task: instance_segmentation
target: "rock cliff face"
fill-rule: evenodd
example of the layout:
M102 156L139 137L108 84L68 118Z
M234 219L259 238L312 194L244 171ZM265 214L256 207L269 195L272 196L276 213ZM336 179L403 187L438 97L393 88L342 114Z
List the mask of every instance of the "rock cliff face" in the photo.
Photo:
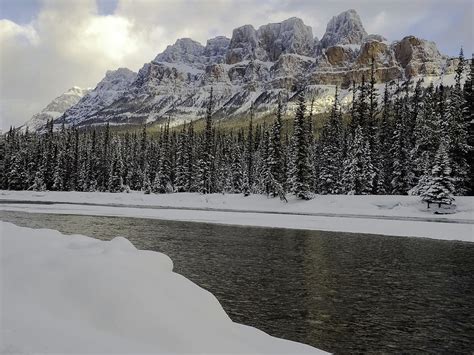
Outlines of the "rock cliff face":
M215 92L214 117L219 118L235 117L246 113L253 102L257 113L270 111L275 107L279 92L290 99L302 87L306 87L316 97L318 109L324 110L326 99L323 94L336 85L346 88L354 81L360 81L364 75L368 78L372 61L374 61L376 80L380 83L410 76L442 75L453 70L452 61L440 54L434 43L411 36L389 44L383 36L375 34L368 35L358 14L353 10L348 10L332 18L321 41L314 37L311 28L297 18L291 18L281 22L264 25L256 29L250 24L234 29L231 39L221 36L209 39L205 46L189 38L179 39L159 54L152 62L144 64L137 74L125 69L109 72L96 88L58 118L57 122L82 125L111 123L118 124L153 122L160 122L170 118L176 123L200 118L204 114L211 86Z
M394 43L393 48L397 60L404 69L407 76L413 76L421 74L432 75L441 75L442 65L446 62L446 58L441 55L434 42L428 41L411 36L407 36L399 42Z
M227 64L234 64L246 60L276 61L283 54L290 53L308 56L313 55L314 49L314 40L311 27L305 25L301 19L297 18L291 18L279 23L272 23L261 26L257 31L250 25L245 25L234 30L227 54Z

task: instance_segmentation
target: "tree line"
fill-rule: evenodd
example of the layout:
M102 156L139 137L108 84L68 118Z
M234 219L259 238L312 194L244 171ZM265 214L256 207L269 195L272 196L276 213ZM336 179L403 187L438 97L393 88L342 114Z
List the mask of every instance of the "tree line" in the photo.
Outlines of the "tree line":
M182 192L264 194L286 200L286 194L291 193L302 199L310 199L316 194L419 194L428 202L450 203L455 195L474 194L471 147L473 143L473 110L472 81L473 63L468 67L461 52L453 86L422 85L422 81L407 80L386 85L381 99L375 84L375 69L373 63L368 79L352 87L353 100L349 112L343 114L337 88L332 108L318 135L314 135L312 101L310 107L306 106L306 92L303 88L297 95L292 131L283 130L283 117L284 105L280 99L272 124L255 125L251 108L249 128L226 132L217 129L212 119L212 88L205 118L205 129L201 132L195 132L193 121L179 129L170 129L169 120L156 137L150 137L145 125L140 132L113 133L108 124L104 129L80 130L69 127L54 131L52 121L48 123L46 133L22 132L13 128L0 140L1 164L0 183L2 189L19 190L92 191L120 192L134 190L146 193L165 193ZM467 76L464 86L461 79L465 71Z

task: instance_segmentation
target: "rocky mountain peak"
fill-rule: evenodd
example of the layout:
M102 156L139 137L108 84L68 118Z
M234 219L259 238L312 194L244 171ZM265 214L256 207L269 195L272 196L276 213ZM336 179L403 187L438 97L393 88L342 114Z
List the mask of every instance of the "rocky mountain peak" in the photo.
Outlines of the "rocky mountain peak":
M229 64L233 64L244 60L248 60L258 58L258 54L263 54L262 51L256 52L259 48L258 44L257 33L255 29L252 25L244 25L233 30L232 36L226 56L226 62Z
M97 86L109 86L122 85L125 83L129 83L135 79L136 73L127 68L122 67L115 70L108 70L104 78Z
M226 57L227 64L234 64L246 60L257 59L263 61L276 62L281 54L290 53L308 56L314 55L314 40L311 27L304 24L303 20L293 17L278 23L271 23L260 26L257 31L252 25L247 25L234 29L232 37Z
M164 52L157 55L154 61L157 62L180 63L192 64L201 63L203 60L203 55L205 47L200 44L200 43L189 38L181 38L176 41L173 45L168 45Z
M224 36L218 36L211 39L207 40L207 42L203 53L210 63L224 63L227 51L231 40Z
M325 48L336 45L361 44L364 38L368 35L364 28L361 20L358 14L355 10L351 9L341 13L330 20L327 26L326 31L320 42L322 47Z
M267 54L268 60L273 61L278 60L279 56L284 53L292 53L309 56L313 54L314 48L314 40L312 30L310 26L305 25L301 18L293 17L278 23L272 23L262 26L258 29L257 34L259 40L260 46L264 49Z

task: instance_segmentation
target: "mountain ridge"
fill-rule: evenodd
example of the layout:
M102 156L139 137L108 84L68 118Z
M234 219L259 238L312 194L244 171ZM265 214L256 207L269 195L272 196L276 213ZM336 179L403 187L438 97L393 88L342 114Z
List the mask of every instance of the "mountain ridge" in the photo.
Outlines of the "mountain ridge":
M375 67L375 79L379 83L416 76L438 76L454 72L455 61L439 53L435 43L411 35L390 43L381 35L367 33L357 12L351 9L331 18L321 41L313 36L312 29L299 18L293 17L278 23L271 23L255 28L251 25L243 25L233 30L232 38L220 36L209 39L204 45L190 38L179 39L156 56L151 62L145 63L138 73L119 76L114 88L107 84L107 75L94 89L57 119L55 123L82 126L110 123L117 124L161 122L170 119L177 123L199 118L204 114L211 86L215 92L214 116L219 119L246 114L252 105L256 114L267 112L275 107L279 95L290 97L303 86L320 101L318 107L324 111L328 93L335 84L346 89L353 81L360 82L363 75L368 76L372 59ZM97 102L91 98L107 97Z

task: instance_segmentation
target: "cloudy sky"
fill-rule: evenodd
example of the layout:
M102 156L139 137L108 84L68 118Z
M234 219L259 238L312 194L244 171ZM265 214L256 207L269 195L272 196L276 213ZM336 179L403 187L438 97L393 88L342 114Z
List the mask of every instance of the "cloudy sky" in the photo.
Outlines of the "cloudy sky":
M382 34L390 40L399 39L406 35L413 34L436 42L442 53L456 56L462 44L468 57L473 50L473 6L471 0L255 0L0 0L0 112L1 128L5 130L11 125L20 125L56 97L73 86L92 87L104 76L106 70L125 66L136 71L146 62L152 59L169 44L181 37L190 37L205 44L206 39L218 35L231 36L232 29L244 24L251 24L256 27L269 22L277 22L293 16L301 17L307 25L312 26L314 35L321 39L330 17L350 8L357 10L368 33Z

